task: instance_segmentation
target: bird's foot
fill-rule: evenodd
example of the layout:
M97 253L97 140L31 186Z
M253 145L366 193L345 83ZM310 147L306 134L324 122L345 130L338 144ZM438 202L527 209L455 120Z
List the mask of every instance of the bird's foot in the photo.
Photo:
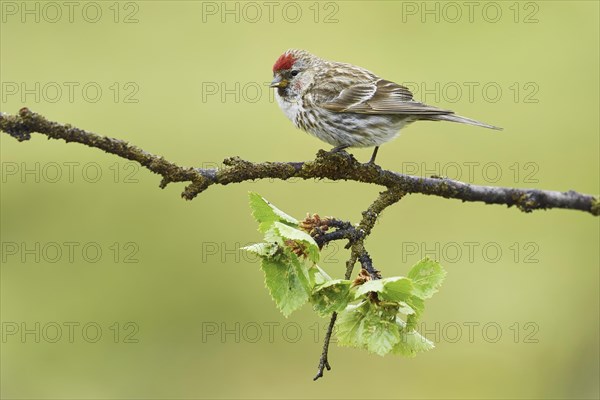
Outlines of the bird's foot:
M334 147L331 151L330 149L330 153L337 153L343 151L349 147L351 146L347 145L341 145Z

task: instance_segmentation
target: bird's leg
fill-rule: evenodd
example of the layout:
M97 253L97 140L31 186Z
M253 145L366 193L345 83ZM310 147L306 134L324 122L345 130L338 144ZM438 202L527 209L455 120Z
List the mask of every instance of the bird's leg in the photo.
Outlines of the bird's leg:
M379 146L377 146L375 147L370 160L369 160L368 164L375 164L375 160L378 152Z

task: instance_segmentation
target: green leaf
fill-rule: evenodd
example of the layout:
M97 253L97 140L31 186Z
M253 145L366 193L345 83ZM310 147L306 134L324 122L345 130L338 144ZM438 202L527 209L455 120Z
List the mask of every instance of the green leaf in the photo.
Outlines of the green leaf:
M271 295L277 306L286 317L299 308L308 300L310 292L308 274L305 267L294 254L286 253L280 257L272 258L263 258L261 267L265 275L265 283Z
M253 253L254 253L262 257L272 258L276 254L279 247L276 243L259 243L240 248L240 249Z
M409 298L412 294L414 288L411 280L405 277L392 277L385 279L384 287L381 293L381 298L388 301L393 301L397 302L404 301Z
M311 286L313 287L317 286L333 279L322 269L317 265L316 264L309 268L309 274Z
M285 239L290 240L303 245L303 248L308 257L313 263L317 263L319 261L320 253L317 243L314 240L310 235L303 231L282 223L278 222L273 222L273 229L276 230L280 237Z
M424 300L416 296L412 296L406 300L407 305L414 310L414 313L407 315L407 324L408 328L413 329L416 327L418 321L422 315L424 311L425 306L424 304Z
M412 296L406 300L406 302L415 312L415 317L420 317L420 316L423 312L425 308L425 303L423 299L419 297L415 296Z
M269 229L274 222L278 221L292 226L298 226L298 221L292 217L280 210L257 193L251 192L249 193L250 201L250 206L252 210L252 214L259 224L259 231L264 233Z
M406 357L415 357L417 353L427 351L432 349L435 347L433 343L415 330L405 330L399 323L399 334L400 338L393 348L392 352Z
M352 281L347 280L338 279L328 281L314 288L310 299L313 304L314 310L321 316L327 316L334 312L339 312L345 309L351 299L350 293Z
M391 351L396 346L400 339L400 333L398 325L393 321L393 315L389 312L398 309L394 307L380 307L371 303L367 300L357 305L351 305L341 312L339 314L336 334L340 345L361 348L365 348L369 351L383 356Z
M437 262L428 258L425 258L412 267L407 276L413 281L414 289L414 294L422 299L426 299L432 297L437 292L443 281L446 275L446 273L440 264Z
M370 280L357 287L355 294L355 299L357 299L369 292L379 292L383 291L385 281L382 279L377 280Z
M369 292L376 292L380 294L380 299L387 301L392 301L396 302L405 301L412 296L413 286L410 279L403 277L393 277L377 280L370 280L359 286L356 292L356 298L357 298Z
M361 348L365 347L360 334L360 328L363 322L365 316L369 308L369 301L364 301L356 305L349 305L342 311L338 315L336 326L336 336L338 340L338 344L342 346L356 347Z
M416 310L415 310L406 303L401 301L400 303L399 301L399 308L398 312L399 312L406 315L411 315L416 313Z
M400 333L397 325L393 322L381 318L374 313L368 313L360 327L360 331L359 333L368 351L375 353L381 356L383 356L391 351L400 340Z

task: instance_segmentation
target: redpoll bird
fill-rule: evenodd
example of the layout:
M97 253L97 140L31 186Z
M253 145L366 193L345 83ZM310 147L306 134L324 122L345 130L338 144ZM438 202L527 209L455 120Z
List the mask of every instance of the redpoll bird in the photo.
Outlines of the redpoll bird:
M375 147L370 163L374 162L379 146L395 138L404 126L418 120L458 122L497 130L502 129L478 121L457 115L450 111L427 105L414 100L411 92L405 87L378 77L368 70L349 64L324 60L302 50L290 49L281 55L276 61L273 67L274 78L270 86L276 89L275 97L280 107L288 118L299 128L334 146L333 152L350 147Z

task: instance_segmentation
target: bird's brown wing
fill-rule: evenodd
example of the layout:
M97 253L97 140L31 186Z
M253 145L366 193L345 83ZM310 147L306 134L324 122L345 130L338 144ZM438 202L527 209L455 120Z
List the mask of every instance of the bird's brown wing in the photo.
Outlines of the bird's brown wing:
M452 111L436 108L413 100L413 96L409 89L405 87L389 81L381 79L373 82L356 84L346 88L334 99L321 104L321 107L336 112L350 112L368 114L404 114L427 115L452 114Z

